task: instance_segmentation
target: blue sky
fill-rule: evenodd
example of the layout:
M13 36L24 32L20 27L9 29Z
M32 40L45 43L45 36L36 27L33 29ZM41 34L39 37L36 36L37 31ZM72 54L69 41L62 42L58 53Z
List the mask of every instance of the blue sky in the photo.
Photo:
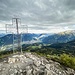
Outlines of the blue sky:
M6 24L7 24L11 23L12 18L17 17L21 18L22 23L26 25L28 25L29 32L36 33L56 33L68 30L74 30L75 28L75 0L0 0L0 27L2 27Z

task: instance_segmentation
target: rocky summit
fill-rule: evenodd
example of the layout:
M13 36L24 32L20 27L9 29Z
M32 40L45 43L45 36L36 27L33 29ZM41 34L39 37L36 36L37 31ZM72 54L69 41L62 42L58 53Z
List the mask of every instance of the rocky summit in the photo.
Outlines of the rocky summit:
M75 71L74 70L61 65L57 62L50 60L48 60L43 57L41 57L37 55L32 53L26 53L28 52L21 54L14 54L6 58L2 58L4 59L1 61L0 62L0 75L75 75Z

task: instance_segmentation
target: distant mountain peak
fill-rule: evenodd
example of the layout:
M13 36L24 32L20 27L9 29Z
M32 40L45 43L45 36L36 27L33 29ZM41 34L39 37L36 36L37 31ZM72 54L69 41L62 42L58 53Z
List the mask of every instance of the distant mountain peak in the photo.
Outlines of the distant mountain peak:
M60 43L65 43L71 41L75 39L75 30L68 30L70 31L59 32L61 33L54 34L51 36L45 37L43 40L43 42L47 44Z
M68 34L75 33L75 30L70 30L66 31L58 33L59 34L63 35Z

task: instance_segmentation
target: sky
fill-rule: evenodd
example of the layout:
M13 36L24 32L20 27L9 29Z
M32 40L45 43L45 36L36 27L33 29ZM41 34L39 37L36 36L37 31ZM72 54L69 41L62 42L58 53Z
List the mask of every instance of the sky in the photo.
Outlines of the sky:
M12 20L12 18L17 17L17 18L21 18L21 24L26 25L28 25L28 32L31 33L56 33L68 30L74 30L75 28L75 0L0 0L0 30L4 29L3 26L4 28L5 24L11 24Z

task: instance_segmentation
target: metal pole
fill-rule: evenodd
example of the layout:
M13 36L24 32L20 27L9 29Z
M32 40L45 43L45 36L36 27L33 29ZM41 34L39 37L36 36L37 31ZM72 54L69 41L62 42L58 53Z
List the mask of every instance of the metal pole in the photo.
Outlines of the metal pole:
M14 49L15 51L14 46L14 32L13 35L13 55L14 53Z
M18 24L18 18L15 18L16 22L16 23L17 35L18 45L18 49L20 49L20 37Z
M17 41L18 49L20 49L20 38L21 40L19 32L19 28L18 21L19 23L19 18L13 18L13 19L12 23L15 19L16 28L17 32ZM13 22L13 24L14 24L14 23Z
M21 35L21 53L23 53L22 50L22 32Z
M17 33L19 36L19 32L18 23L18 18L15 18L16 22Z

